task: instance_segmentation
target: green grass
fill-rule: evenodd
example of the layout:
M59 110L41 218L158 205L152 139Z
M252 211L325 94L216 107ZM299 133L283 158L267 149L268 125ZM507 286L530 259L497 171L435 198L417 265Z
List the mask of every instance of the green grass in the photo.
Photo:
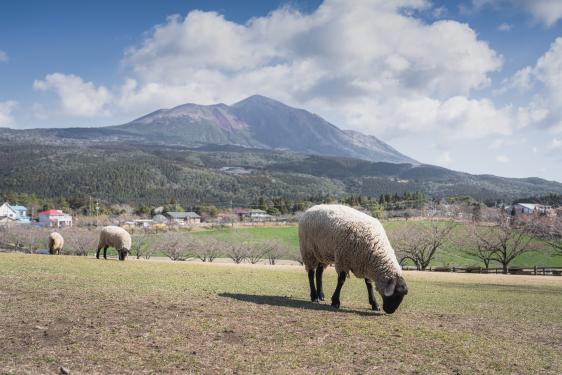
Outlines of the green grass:
M402 373L476 374L485 373L558 374L562 372L562 278L544 277L409 272L405 274L410 293L394 315L377 314L369 310L363 281L351 277L343 288L341 310L333 310L327 303L315 304L309 302L306 275L301 267L212 265L187 263L101 260L81 257L49 256L0 253L0 310L2 346L0 352L0 373L55 373L60 365L76 373L375 373L393 374ZM331 267L325 274L326 293L331 294L337 279Z

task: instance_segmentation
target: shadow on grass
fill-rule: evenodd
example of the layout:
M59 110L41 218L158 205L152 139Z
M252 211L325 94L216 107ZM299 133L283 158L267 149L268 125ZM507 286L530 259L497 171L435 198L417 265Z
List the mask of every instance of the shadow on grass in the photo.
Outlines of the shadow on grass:
M362 316L380 316L384 315L383 313L370 310L365 311L361 310L348 309L344 308L336 309L325 303L315 303L299 299L283 296L260 295L256 295L233 293L218 293L219 296L233 299L244 302L249 302L261 305L265 305L303 309L323 311L328 311L338 313L356 314Z

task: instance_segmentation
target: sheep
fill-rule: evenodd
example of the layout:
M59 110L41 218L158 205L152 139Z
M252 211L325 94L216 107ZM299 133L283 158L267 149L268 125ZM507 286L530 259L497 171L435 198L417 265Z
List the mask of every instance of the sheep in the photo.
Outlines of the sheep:
M49 248L49 254L53 255L54 254L58 255L62 252L64 244L64 239L60 233L56 232L52 232L49 236L48 246Z
M386 313L391 314L396 311L408 291L406 283L402 275L402 271L382 225L378 220L349 207L341 205L317 205L307 210L299 221L299 231L300 249L305 269L308 274L311 300L314 302L323 301L322 274L325 267L334 263L338 278L337 287L332 297L331 304L334 308L340 308L340 291L350 270L357 278L365 278L369 301L373 310L381 311L373 294L372 280L383 299L383 309ZM316 275L316 287L314 280Z
M131 243L132 243L130 234L124 229L120 227L116 226L107 226L102 228L96 254L96 258L99 259L100 251L102 248L104 249L103 254L104 259L107 259L107 248L112 247L116 249L119 253L119 260L124 261L127 255L131 248Z

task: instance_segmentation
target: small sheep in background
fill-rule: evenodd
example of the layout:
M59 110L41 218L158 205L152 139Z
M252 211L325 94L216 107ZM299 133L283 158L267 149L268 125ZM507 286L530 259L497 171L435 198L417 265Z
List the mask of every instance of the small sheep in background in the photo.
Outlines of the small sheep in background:
M60 233L56 232L52 232L49 236L48 246L49 250L49 254L55 255L59 255L62 252L64 244L64 239Z
M337 287L332 297L332 307L340 308L340 291L350 270L356 277L365 278L369 301L373 309L378 311L379 307L373 294L372 280L383 299L383 310L387 313L391 314L398 308L408 291L406 283L403 277L401 268L397 260L393 249L380 222L374 218L349 207L340 205L317 205L306 211L299 222L299 230L300 248L304 265L308 275L312 302L324 299L322 284L322 274L325 267L330 264L334 264L338 277ZM316 275L316 286L314 279Z
M132 243L130 234L124 229L120 227L116 226L107 226L102 228L96 254L96 258L99 259L100 251L102 248L104 249L103 254L104 259L107 259L107 248L111 247L115 248L118 252L120 261L124 261L127 255L131 248Z

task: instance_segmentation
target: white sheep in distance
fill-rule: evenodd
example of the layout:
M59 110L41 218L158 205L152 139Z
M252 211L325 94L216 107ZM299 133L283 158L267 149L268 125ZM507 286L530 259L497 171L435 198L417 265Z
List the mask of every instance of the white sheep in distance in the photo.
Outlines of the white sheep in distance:
M115 248L118 252L120 261L124 261L127 255L131 248L131 243L132 243L130 234L124 229L120 227L116 226L107 226L102 228L96 254L96 258L99 259L100 251L103 247L104 250L103 255L105 260L107 257L107 248L111 247Z
M60 233L56 232L52 232L49 236L48 246L49 250L49 254L55 254L57 255L61 253L63 249L64 243L64 239Z
M373 310L380 310L373 294L372 280L383 299L383 310L387 313L391 314L397 309L408 291L406 283L402 275L402 271L382 225L378 220L349 207L341 205L317 205L307 210L299 221L299 229L300 249L304 265L308 275L312 302L325 299L322 288L322 275L324 268L330 264L334 264L338 277L337 287L332 297L332 307L340 308L340 291L350 270L357 278L365 278L369 300ZM314 281L316 271L316 287Z

